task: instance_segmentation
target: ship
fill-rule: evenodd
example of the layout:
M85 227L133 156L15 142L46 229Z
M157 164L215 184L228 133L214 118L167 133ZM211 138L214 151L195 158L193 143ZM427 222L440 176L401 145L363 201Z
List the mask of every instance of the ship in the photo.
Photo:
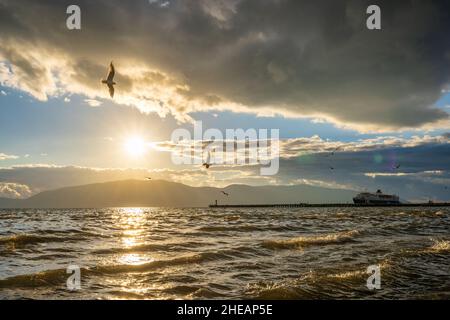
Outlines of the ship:
M395 195L384 194L381 190L377 190L377 193L363 192L354 197L353 200L355 204L376 205L393 205L400 204L400 200L399 196Z

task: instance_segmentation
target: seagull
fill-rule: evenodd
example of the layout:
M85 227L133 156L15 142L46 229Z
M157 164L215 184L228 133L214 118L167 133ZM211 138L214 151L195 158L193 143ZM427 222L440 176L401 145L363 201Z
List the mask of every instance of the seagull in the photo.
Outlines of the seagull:
M330 152L332 153L327 154L326 157L329 157L335 155L336 152L340 149L341 149L341 146L339 146L337 147Z
M329 168L332 170L334 170L334 167L330 166Z
M206 163L205 161L202 166L203 166L207 169L209 169L211 164L210 163L210 153L208 152Z
M114 96L114 85L116 85L117 84L113 81L115 74L115 70L112 60L109 67L109 71L106 80L104 79L103 78L102 83L107 85L108 87L111 98L115 97Z
M221 193L227 196L229 196L229 194L223 191L221 191Z
M152 180L152 178L150 177L146 177L147 180Z
M337 147L332 151L330 155L331 155L331 156L335 154L335 152L336 152L342 147L340 146Z

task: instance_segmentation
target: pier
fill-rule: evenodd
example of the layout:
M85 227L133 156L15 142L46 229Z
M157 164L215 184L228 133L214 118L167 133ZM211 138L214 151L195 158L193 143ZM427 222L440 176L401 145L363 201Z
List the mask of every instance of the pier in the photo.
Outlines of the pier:
M313 204L305 203L283 204L224 204L222 205L217 203L209 205L209 208L324 208L341 207L346 208L369 207L450 207L450 203L413 203L391 204L364 204L342 203L325 203Z

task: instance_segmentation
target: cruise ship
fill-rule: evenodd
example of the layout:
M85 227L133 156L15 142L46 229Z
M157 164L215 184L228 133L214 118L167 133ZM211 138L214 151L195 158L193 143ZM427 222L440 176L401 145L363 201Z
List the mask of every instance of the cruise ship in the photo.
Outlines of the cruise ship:
M384 194L381 190L377 190L377 192L375 193L364 192L359 194L355 197L353 199L354 203L357 204L362 204L383 205L391 205L400 204L400 201L399 196L395 195Z

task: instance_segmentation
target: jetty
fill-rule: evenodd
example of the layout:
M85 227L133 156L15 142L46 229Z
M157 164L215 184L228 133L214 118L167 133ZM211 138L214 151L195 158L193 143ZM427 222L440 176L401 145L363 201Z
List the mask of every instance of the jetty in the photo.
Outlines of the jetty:
M431 202L429 203L411 203L389 204L365 204L343 203L319 203L315 204L303 203L297 203L291 204L287 203L283 204L219 204L217 203L209 205L209 208L327 208L340 207L347 208L370 207L450 207L450 202L439 202L435 203Z

